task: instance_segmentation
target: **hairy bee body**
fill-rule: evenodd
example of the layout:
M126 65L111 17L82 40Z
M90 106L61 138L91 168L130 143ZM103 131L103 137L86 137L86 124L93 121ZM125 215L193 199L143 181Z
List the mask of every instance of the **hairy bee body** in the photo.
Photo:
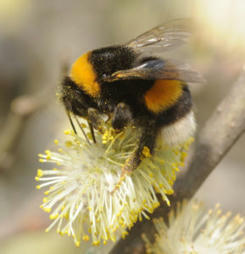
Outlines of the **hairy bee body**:
M145 54L145 49L163 43L162 47L166 48L175 43L176 45L183 43L188 35L184 20L177 20L166 25L155 28L125 45L113 46L94 50L84 54L75 61L71 68L69 76L64 79L62 86L62 99L67 111L79 116L87 118L93 127L92 118L90 114L92 108L99 114L106 114L112 118L112 126L116 129L121 129L127 125L132 124L139 128L141 135L137 150L127 162L123 170L130 171L135 169L139 164L142 158L141 154L144 147L147 146L153 154L157 137L161 135L165 143L172 144L177 144L185 141L189 136L193 135L195 128L195 123L192 108L192 101L187 82L194 82L200 78L187 66L172 62L158 57L151 54Z

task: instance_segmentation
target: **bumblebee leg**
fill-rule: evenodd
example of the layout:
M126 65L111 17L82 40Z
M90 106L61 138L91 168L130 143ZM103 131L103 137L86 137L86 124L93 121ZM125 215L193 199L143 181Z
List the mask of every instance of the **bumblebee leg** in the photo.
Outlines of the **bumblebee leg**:
M112 127L119 130L126 126L132 119L132 114L130 109L128 105L122 102L118 104L114 110L112 120Z
M117 183L112 192L113 193L119 188L121 184L124 180L126 176L132 174L132 173L139 165L143 159L152 155L154 150L158 129L154 125L150 125L144 129L143 128L142 133L137 150L128 158L123 167L122 170L119 182Z
M150 125L150 126L145 128L142 130L142 134L140 138L138 147L136 151L130 156L124 165L122 171L127 173L125 174L131 174L133 170L134 170L138 167L142 160L146 157L150 157L153 153L154 150L157 133L157 128L153 127L155 126Z
M66 110L66 113L68 117L70 124L75 134L77 134L77 132L75 126L71 117L70 111Z
M94 132L94 128L98 130L101 125L101 120L98 110L94 108L88 108L88 122L90 130L90 132L92 136L93 142L96 143L96 140Z
M88 108L88 121L92 126L93 127L97 130L101 130L100 129L102 125L102 120L100 116L100 114L98 110L94 108Z
M90 142L84 130L79 121L80 120L78 120L76 115L74 115L75 120L80 129L83 134L85 138L88 143L89 145L90 143Z

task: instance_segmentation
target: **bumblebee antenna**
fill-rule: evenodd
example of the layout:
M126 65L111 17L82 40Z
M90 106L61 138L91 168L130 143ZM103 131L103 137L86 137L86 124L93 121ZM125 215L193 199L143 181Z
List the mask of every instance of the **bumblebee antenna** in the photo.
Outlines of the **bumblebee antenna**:
M76 121L76 122L79 127L85 138L89 145L90 143L90 142L84 130L76 116L74 114L74 117Z
M94 129L92 125L89 121L87 121L89 126L90 131L92 136L93 142L96 143L96 137L95 139Z

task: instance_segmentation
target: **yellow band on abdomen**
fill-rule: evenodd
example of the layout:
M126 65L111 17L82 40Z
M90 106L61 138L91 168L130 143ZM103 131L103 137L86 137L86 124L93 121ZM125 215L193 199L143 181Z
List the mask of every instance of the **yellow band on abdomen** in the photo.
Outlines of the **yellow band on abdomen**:
M175 80L156 80L154 84L151 89L146 92L144 96L145 102L146 105L149 110L155 113L158 113L168 108L174 104L182 94L182 88L181 81Z

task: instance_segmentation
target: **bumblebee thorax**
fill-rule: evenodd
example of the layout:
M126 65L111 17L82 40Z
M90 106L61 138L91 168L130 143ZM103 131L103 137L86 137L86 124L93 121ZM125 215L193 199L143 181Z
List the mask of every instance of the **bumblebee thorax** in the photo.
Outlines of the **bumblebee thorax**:
M93 97L99 97L101 90L101 83L103 83L103 78L119 70L123 70L131 68L136 57L134 51L126 47L122 46L114 46L110 47L102 48L88 52L81 56L76 60L72 66L70 73L70 77L74 83L89 95Z
M110 75L115 72L121 70L123 70L131 68L135 59L136 58L135 53L133 50L123 46L110 46L112 47L108 47L97 49L92 51L89 59L96 73L99 80L101 79L105 76Z

